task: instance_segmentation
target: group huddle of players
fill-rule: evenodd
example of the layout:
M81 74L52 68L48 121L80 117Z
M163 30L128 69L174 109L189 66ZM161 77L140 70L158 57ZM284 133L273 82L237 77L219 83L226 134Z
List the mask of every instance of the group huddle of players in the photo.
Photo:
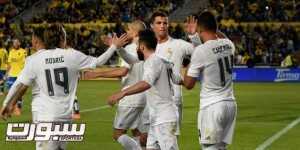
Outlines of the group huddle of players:
M201 76L201 83L200 102L198 118L199 140L203 150L225 150L227 145L231 143L234 131L237 107L233 93L232 77L233 57L235 48L233 43L218 31L217 23L212 13L205 11L197 17L192 16L187 18L186 27L191 43L183 40L170 37L168 33L168 16L162 12L154 12L150 19L150 29L141 21L137 20L128 24L126 33L118 37L114 35L111 40L110 47L100 56L96 58L84 54L68 46L67 34L62 25L56 24L34 29L32 37L32 46L39 51L26 58L24 67L12 85L3 103L3 107L1 111L1 117L6 120L16 108L18 103L30 85L32 89L32 119L34 123L47 122L71 122L76 95L79 73L84 69L93 69L106 63L116 51L122 59L121 67L106 71L85 71L84 78L89 79L100 77L108 78L115 77L122 78L122 90L110 96L107 101L110 106L119 103L114 122L114 129L113 138L121 144L125 150L140 150L144 149L155 150L179 150L177 140L179 136L182 117L182 86L192 89L197 81ZM56 141L50 141L44 142L36 141L36 150L57 150L66 149L66 142ZM183 59L190 55L191 57L190 64L183 77L181 74ZM127 130L131 130L133 137L126 135Z

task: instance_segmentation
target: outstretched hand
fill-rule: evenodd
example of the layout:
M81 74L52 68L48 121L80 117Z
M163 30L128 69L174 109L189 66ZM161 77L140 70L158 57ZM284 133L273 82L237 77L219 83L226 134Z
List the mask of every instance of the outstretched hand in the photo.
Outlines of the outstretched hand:
M112 44L116 45L117 48L121 48L122 47L129 42L129 38L127 34L125 33L123 34L119 37L116 36L116 34L114 34L112 40Z
M11 117L11 115L13 111L14 107L10 105L8 105L2 108L1 107L0 116L3 120L6 120Z
M117 93L116 93L110 96L108 99L107 103L111 106L112 106L117 103L118 103L118 101L122 99L125 95L122 91Z
M189 16L188 15L187 20L185 24L185 32L187 32L187 33L192 35L196 33L197 31L197 21L198 21L195 16Z

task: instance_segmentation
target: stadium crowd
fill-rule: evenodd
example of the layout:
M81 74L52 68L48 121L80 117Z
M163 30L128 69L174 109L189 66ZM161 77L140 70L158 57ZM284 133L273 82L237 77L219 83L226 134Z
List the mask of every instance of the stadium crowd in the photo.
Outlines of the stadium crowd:
M114 22L117 20L124 22L129 22L137 19L142 20L147 17L148 17L149 13L147 12L152 12L157 9L163 10L169 12L171 12L181 5L183 4L183 0L146 0L142 1L136 0L106 0L108 1L100 0L81 0L71 1L53 0L48 7L46 13L39 15L34 17L32 21L36 23L45 21L50 22L58 22L56 21L65 22L70 22L74 23L81 22L86 22L96 20L101 20L104 22Z
M300 1L290 0L262 0L258 1L252 0L210 0L210 7L209 9L213 11L219 19L232 19L238 22L269 21L300 21Z
M278 4L271 0L264 0L260 3L249 1L238 1L232 0L228 1L218 0L217 4L211 0L211 6L210 10L217 14L220 24L219 28L223 32L235 43L237 48L235 60L235 65L246 65L250 67L257 65L271 65L280 66L283 60L291 55L290 54L300 49L300 36L297 30L298 26L293 26L288 23L279 25L267 24L268 21L299 21L299 3L281 0ZM111 0L103 1L99 0L81 1L80 0L72 1L52 0L47 9L49 11L41 16L36 16L32 21L33 23L52 22L56 21L72 23L79 23L100 20L103 22L116 22L115 26L106 26L99 28L93 28L88 26L74 27L66 27L69 36L73 39L71 44L75 48L81 50L85 53L90 55L97 56L103 53L106 47L105 40L115 32L119 35L125 31L124 26L125 23L135 19L140 19L145 20L147 17L145 12L152 11L156 9L162 9L170 12L182 5L183 1L151 0L142 1L130 0L121 1L115 0ZM0 13L1 22L0 29L0 37L8 50L10 49L13 38L19 37L22 42L22 47L30 50L30 29L22 22L16 26L3 22L3 13ZM169 27L170 35L176 38L188 39L181 25L172 25ZM34 0L27 0L17 9L20 11L34 2ZM250 21L253 22L266 21L262 24L248 24L244 25L237 23L241 21L246 22ZM5 9L2 6L1 9L5 10L14 3L5 3ZM264 11L265 6L269 7L269 14ZM118 59L112 59L111 64L115 64ZM6 17L8 13L4 13Z
M257 25L251 26L240 26L234 27L232 26L228 28L221 25L220 30L224 32L232 40L233 40L237 49L236 52L236 64L248 65L250 67L256 64L260 64L265 65L263 64L276 65L280 65L284 58L297 50L299 50L300 48L299 34L297 35L296 29L288 25L283 24L279 27L275 27L266 25L261 26Z

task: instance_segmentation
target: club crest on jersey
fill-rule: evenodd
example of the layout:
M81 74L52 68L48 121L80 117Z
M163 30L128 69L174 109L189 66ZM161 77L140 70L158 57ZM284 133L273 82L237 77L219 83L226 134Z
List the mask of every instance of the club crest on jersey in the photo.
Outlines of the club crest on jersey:
M173 49L169 48L167 49L167 53L171 55L172 54L172 50Z

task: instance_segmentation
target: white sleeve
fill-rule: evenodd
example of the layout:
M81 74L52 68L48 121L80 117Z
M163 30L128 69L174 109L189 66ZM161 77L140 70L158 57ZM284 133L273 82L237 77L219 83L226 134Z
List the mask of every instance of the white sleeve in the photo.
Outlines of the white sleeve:
M25 85L30 86L32 84L36 77L36 75L33 69L34 65L27 59L26 59L24 67L17 79L17 81L23 83Z
M188 35L189 38L191 42L195 47L201 44L202 44L202 42L198 34L199 33L196 33L192 35Z
M107 52L105 52L97 58L96 66L100 66L105 64L112 56L117 49L118 48L114 45L112 45L105 51Z
M9 91L3 102L3 107L7 105L11 101L13 96L14 96L17 91L17 89L18 85L22 83L23 84L28 86L31 85L36 77L36 76L33 71L31 64L29 61L29 59L26 59L24 67L17 79L12 86Z
M152 86L154 85L158 78L159 78L162 67L162 63L156 63L155 60L151 59L153 60L151 60L147 62L145 62L144 67L144 69L143 80Z
M73 51L72 53L71 60L74 60L71 62L77 62L77 63L79 70L91 68L95 68L96 66L97 59L94 57L86 55L83 53L77 50L71 50Z
M187 75L191 77L199 77L200 73L201 73L201 69L205 67L205 57L202 52L202 49L201 48L197 48L193 54L191 60L190 66L188 70Z
M79 70L86 69L92 69L96 68L96 67L104 64L109 60L116 50L117 49L116 46L113 45L107 49L103 54L96 58L91 56L86 55L83 53L79 51L75 50L73 50L75 56L71 58L75 59L74 62L78 62Z
M120 66L122 67L129 68L127 69L131 68L131 65L127 63L127 62L122 59L121 58L121 62Z
M139 62L139 61L138 57L133 55L128 52L123 48L120 48L118 51L119 55L121 56L123 60L129 64L133 64Z
M17 80L16 80L9 90L7 95L6 96L4 101L3 102L3 107L5 107L9 104L12 99L12 98L15 94L17 91L17 85L21 83Z
M187 55L192 55L194 51L194 47L195 49L194 45L186 41L182 40L181 41L179 47L180 45L183 50L184 50L186 56Z

